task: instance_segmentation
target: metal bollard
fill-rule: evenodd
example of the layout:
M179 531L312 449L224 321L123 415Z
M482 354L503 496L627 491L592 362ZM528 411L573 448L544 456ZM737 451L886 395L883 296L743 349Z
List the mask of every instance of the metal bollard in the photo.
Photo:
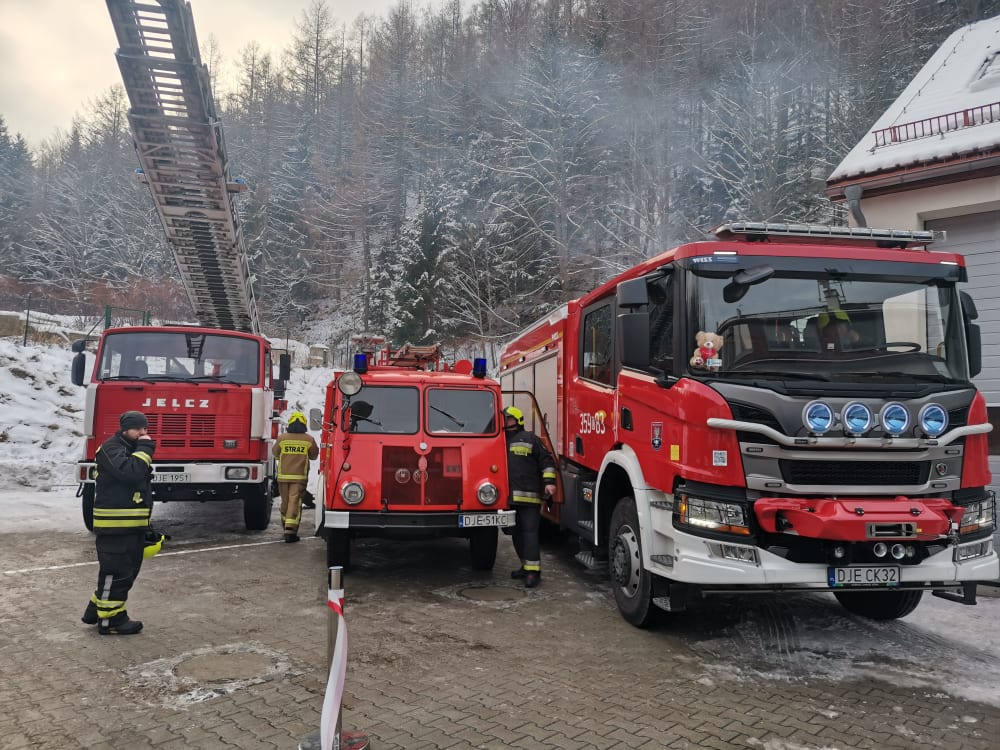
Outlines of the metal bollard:
M327 622L327 649L328 679L321 720L321 730L303 739L298 746L299 750L370 750L369 738L365 732L356 730L342 731L342 710L340 692L343 686L340 673L346 670L346 656L347 632L344 620L344 592L342 586L343 569L339 565L328 569ZM339 636L342 653L337 651Z

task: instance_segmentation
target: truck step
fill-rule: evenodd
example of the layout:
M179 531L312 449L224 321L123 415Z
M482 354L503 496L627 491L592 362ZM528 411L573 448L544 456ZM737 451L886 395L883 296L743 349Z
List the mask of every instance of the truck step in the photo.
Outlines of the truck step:
M963 582L962 587L962 594L951 590L933 590L932 595L936 597L966 605L977 605L976 591L977 582Z
M580 551L573 557L586 568L591 571L606 572L608 569L608 562L606 558L600 558L592 551Z

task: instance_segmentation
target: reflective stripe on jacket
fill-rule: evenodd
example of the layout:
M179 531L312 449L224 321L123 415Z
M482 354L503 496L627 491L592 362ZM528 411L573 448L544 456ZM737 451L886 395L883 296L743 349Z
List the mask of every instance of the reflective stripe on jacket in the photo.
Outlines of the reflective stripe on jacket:
M277 476L277 481L304 481L308 478L309 461L318 457L319 449L313 437L306 433L286 433L280 435L276 440L272 449L273 455L278 459Z
M119 431L106 440L98 450L95 457L96 469L94 513L94 532L100 534L124 534L142 531L149 527L152 508L151 469L151 457L145 452L136 450L135 443L128 440Z
M543 485L556 483L556 467L551 455L539 437L534 433L522 429L513 433L508 432L506 436L508 455L508 473L510 486L511 502L541 505L543 499Z

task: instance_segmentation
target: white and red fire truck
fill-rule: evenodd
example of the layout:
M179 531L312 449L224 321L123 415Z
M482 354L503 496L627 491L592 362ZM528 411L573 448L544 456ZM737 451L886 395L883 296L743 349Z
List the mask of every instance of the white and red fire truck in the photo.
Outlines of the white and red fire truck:
M360 335L352 338L358 349L352 370L336 374L328 386L324 408L310 411L310 429L322 431L315 533L326 538L327 565L350 568L352 539L367 536L402 538L463 537L469 539L472 567L481 571L494 568L499 529L514 525L514 511L509 509L505 442L500 415L502 401L498 382L486 377L486 360L462 361L450 366L443 362L440 346L404 346L393 351L381 335Z
M150 435L157 443L153 464L153 498L158 501L191 500L204 501L243 499L245 527L254 531L268 527L272 505L271 481L275 471L270 449L278 430L289 366L287 354L281 357L281 378L272 380L271 348L266 338L253 334L189 326L138 326L105 329L99 340L95 363L87 386L84 421L85 445L77 470L85 525L93 529L94 463L96 449L119 428L118 416L126 410L138 410L148 417ZM85 385L85 340L76 343L71 378L76 385Z
M998 559L993 543L997 509L989 484L986 402L971 380L981 369L981 344L974 303L958 286L967 279L963 256L928 251L932 232L743 223L720 226L715 240L686 244L649 259L537 322L504 349L499 376L507 399L524 409L538 433L549 433L561 466L561 497L547 517L581 539L581 562L608 566L616 603L625 619L639 626L712 592L830 591L850 612L876 619L900 618L915 609L924 591L974 605L977 581L998 578Z

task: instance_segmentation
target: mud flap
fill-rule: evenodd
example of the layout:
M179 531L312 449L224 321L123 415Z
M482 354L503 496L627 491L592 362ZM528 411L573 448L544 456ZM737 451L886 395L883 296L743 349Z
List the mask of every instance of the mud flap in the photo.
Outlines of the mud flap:
M652 603L660 609L669 612L678 612L685 611L690 603L701 598L701 590L696 586L677 582L658 576L653 577Z

